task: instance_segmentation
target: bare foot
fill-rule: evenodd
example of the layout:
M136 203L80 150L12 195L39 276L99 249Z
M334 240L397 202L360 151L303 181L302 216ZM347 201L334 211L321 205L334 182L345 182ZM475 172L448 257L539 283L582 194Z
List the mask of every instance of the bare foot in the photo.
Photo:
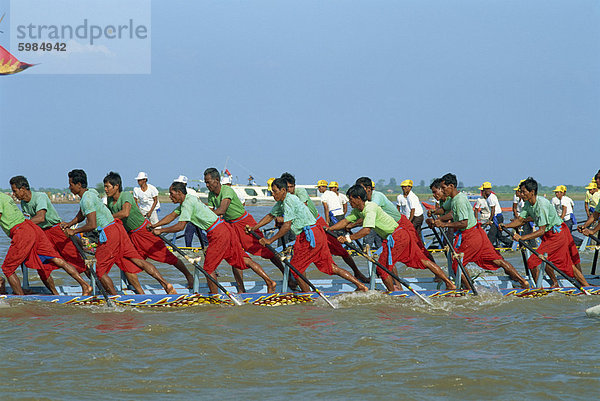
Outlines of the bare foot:
M172 284L168 283L166 287L166 293L169 294L177 294L177 293Z
M272 281L268 282L267 283L267 293L275 293L276 289L276 285L275 281L270 280Z
M88 285L82 287L82 296L89 296L91 295L93 290L92 286Z
M394 285L394 287L393 291L403 291L401 284L400 286L398 285Z
M523 282L520 282L520 288L525 289L529 289L530 287L529 283L525 281L521 281Z
M365 285L361 284L360 286L357 286L357 290L355 291L358 291L365 292L369 290Z
M550 287L551 288L559 288L559 286L558 282L553 282Z
M451 282L447 283L446 284L446 289L449 290L455 290L456 288L455 284Z

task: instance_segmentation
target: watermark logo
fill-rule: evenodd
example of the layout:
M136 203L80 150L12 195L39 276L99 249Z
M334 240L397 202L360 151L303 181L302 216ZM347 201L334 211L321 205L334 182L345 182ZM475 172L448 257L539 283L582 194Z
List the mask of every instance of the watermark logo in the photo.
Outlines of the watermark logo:
M7 50L0 45L0 75L10 75L18 73L32 66L32 64L25 63L20 61ZM4 13L0 19L0 27L2 27L2 22L7 14ZM0 34L4 34L4 30L0 30Z
M151 70L151 9L150 0L11 0L10 19L10 50L18 57L25 57L35 64L40 64L33 72L43 74L149 74Z

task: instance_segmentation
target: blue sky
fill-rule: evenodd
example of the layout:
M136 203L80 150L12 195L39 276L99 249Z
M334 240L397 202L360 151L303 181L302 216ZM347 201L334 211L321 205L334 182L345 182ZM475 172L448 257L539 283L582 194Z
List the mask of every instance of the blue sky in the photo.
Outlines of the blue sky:
M206 167L222 168L229 158L228 167L242 181L251 172L259 183L288 170L302 183L313 183L322 178L348 184L364 174L376 179L430 179L452 170L468 186L486 181L510 185L531 174L544 184L587 184L600 165L596 157L600 139L600 4L596 1L425 0L303 1L176 1L152 1L152 55L151 75L47 75L27 72L0 78L0 187L7 187L10 176L26 174L33 186L66 187L66 173L73 168L85 168L93 185L111 170L120 172L131 185L138 170L147 171L155 185L166 186L179 174L198 179ZM0 23L0 46L9 47L7 21ZM9 9L7 0L0 0L0 13Z

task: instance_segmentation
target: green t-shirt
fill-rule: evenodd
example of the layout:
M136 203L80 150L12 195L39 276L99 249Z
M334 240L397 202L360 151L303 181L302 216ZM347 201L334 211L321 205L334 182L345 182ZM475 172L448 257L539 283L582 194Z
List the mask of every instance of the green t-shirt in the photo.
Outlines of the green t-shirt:
M288 193L282 203L283 209L284 222L291 221L291 229L294 234L298 235L302 232L304 227L316 224L316 219L306 205L298 197L293 194Z
M384 212L391 216L395 221L399 221L401 218L401 214L398 210L396 206L382 193L378 191L373 190L372 192L371 201L378 205L382 208Z
M4 193L0 193L0 225L8 237L10 234L10 230L15 226L25 221L25 218L23 214L16 205L12 198Z
M300 187L295 187L294 195L302 202L306 205L312 214L315 219L319 216L319 214L314 204L305 188Z
M119 196L118 200L115 201L112 197L108 197L107 204L109 210L114 214L122 210L125 203L129 203L131 206L130 212L128 217L121 219L126 230L129 231L134 230L138 228L145 222L145 218L142 214L134 199L133 194L129 192L121 192Z
M82 214L86 216L93 212L96 212L96 222L98 228L103 228L107 226L114 221L114 219L110 211L102 201L99 196L98 192L93 188L86 191L81 198L80 202L80 206Z
M447 197L446 200L441 203L441 208L443 208L446 212L450 212L448 211L452 210L452 199L451 197Z
M529 202L525 201L519 216L523 218L531 217L534 221L534 222L538 227L545 226L545 230L546 232L550 230L555 226L560 226L563 221L558 215L551 202L543 197L537 196L535 204L531 205Z
M468 220L468 224L466 228L461 230L462 231L469 229L473 227L477 224L472 206L465 194L461 192L453 198L452 197L451 206L453 214L453 221L457 222L465 220Z
M230 199L231 202L223 216L223 218L227 221L235 220L242 216L246 212L245 209L234 190L234 189L227 185L221 185L221 189L219 194L217 196L214 192L209 192L208 197L208 206L217 209L221 204L224 199Z
M399 224L378 205L371 201L367 201L362 211L354 208L346 218L349 222L354 222L362 218L363 220L362 226L368 228L372 228L380 237L385 238L396 230Z
M29 215L30 218L34 217L40 210L46 210L45 219L43 222L38 224L43 230L49 228L61 222L61 219L46 193L40 192L35 192L31 191L31 199L29 202L21 201L21 207L24 214Z
M184 221L192 223L201 229L207 230L209 228L218 220L218 216L207 206L204 203L200 202L196 196L189 194L185 198L184 202L175 209L175 213L179 215L179 221Z

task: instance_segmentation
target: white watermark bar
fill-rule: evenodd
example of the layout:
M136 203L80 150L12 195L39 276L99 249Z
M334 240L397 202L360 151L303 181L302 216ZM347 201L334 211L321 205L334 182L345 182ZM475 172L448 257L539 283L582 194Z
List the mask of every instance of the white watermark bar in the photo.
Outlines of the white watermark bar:
M150 0L10 0L10 51L17 59L36 66L27 70L29 74L151 74L151 4Z

